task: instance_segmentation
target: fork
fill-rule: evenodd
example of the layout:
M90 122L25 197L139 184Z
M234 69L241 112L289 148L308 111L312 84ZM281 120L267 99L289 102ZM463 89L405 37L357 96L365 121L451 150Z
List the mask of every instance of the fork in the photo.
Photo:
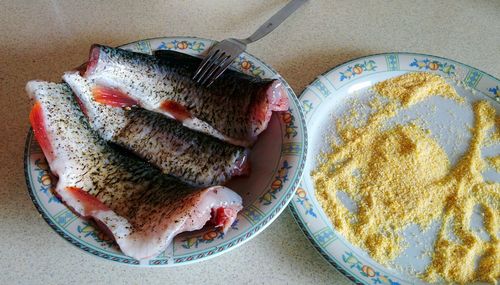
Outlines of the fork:
M229 66L240 54L246 50L247 44L257 41L271 32L302 5L308 0L292 0L285 6L276 13L253 33L252 35L245 39L228 38L218 43L211 48L208 54L203 60L194 75L193 80L202 85L209 87Z

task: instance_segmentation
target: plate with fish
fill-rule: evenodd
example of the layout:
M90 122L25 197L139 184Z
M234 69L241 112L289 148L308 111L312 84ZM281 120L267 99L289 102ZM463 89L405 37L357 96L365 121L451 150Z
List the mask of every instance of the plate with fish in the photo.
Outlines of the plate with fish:
M307 134L301 105L286 81L273 69L252 55L243 53L223 75L209 87L202 87L194 83L191 78L202 58L213 44L212 40L188 37L169 37L142 40L115 48L101 45L91 46L88 60L84 65L61 74L62 82L30 81L25 88L33 105L29 120L32 126L27 138L24 158L26 180L30 197L43 218L58 234L81 250L107 260L137 266L175 266L208 259L235 248L263 231L286 207L300 180L307 152Z
M300 98L304 108L309 135L309 151L303 178L290 205L295 219L313 245L331 265L357 284L405 284L498 282L500 275L499 221L500 165L500 81L487 73L453 60L424 54L406 53L388 53L367 56L344 63L321 75L304 90Z

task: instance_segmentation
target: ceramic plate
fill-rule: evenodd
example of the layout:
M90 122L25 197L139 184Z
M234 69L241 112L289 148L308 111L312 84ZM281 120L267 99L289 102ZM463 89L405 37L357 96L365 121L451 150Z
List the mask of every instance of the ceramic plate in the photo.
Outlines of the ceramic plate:
M243 196L244 208L238 215L237 219L225 235L208 229L178 235L165 252L142 263L149 266L169 266L189 263L210 258L234 248L255 236L265 228L279 215L290 200L299 182L305 162L307 147L307 136L304 117L300 104L293 91L278 73L258 59L244 52L234 63L232 67L245 73L264 78L278 78L286 87L290 104L288 111L273 115L268 128L260 137L251 154L252 173L250 177L233 180L228 186ZM65 239L84 251L105 259L126 264L139 265L138 261L122 254L119 248L89 222L76 216L62 204L51 192L52 184L47 164L39 146L30 131L27 138L25 152L25 172L29 193L36 207L50 226ZM205 39L181 37L169 37L144 40L122 46L122 48L148 54L160 49L173 50L202 57L215 41Z
M296 220L314 246L335 268L358 284L418 284L423 282L402 270L398 271L382 266L371 259L365 252L354 246L337 233L315 198L315 191L310 174L315 165L319 152L328 149L324 140L325 134L336 117L341 116L349 108L348 104L349 98L357 97L361 101L368 96L368 89L377 82L409 72L423 71L435 73L450 78L449 82L462 82L458 84L452 83L458 93L470 102L481 99L489 101L500 112L500 99L499 80L479 70L452 60L423 54L401 53L389 53L369 56L353 60L336 67L319 77L305 89L300 98L305 113L307 126L309 131L309 152L302 181L294 196L290 205ZM447 153L453 165L467 148L470 133L467 127L473 120L470 104L460 105L439 97L433 97L412 107L402 116L396 117L396 121L401 123L416 118L422 118L427 122L426 127L430 128L432 133ZM400 257L395 260L395 264L402 267L410 266L422 271L429 260L420 260L415 258L419 252L416 241L410 241L410 248L406 251L408 258ZM499 174L489 169L483 174L487 180L500 182ZM489 156L500 153L499 145L483 150L483 155ZM467 138L459 142L455 149L454 145L456 136ZM436 106L436 112L429 114L428 109L430 105ZM442 128L441 121L450 124L450 128Z

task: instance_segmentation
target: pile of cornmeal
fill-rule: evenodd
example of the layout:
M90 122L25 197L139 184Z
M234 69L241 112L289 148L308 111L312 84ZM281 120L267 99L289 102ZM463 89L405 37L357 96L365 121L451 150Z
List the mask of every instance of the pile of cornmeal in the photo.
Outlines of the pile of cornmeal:
M369 104L372 111L364 125L356 125L356 111L352 117L337 121L336 126L341 143L331 140L331 151L320 155L318 167L312 174L315 183L316 197L331 220L336 230L354 244L366 250L373 259L383 264L387 264L401 254L406 246L402 233L410 224L417 224L424 232L433 222L440 221L440 227L433 249L430 263L420 277L429 282L441 281L457 283L480 281L495 283L500 276L499 207L500 203L500 183L488 182L484 180L482 173L489 165L500 171L500 156L483 158L480 150L487 140L499 143L500 121L493 107L486 101L473 102L474 125L471 129L472 137L468 149L456 165L451 166L447 155L437 141L431 137L430 131L415 124L397 125L387 128L384 124L399 112L432 96L441 96L462 104L464 100L442 77L429 73L409 73L376 84L372 89L384 100L374 99ZM481 206L483 224L489 238L481 238L470 228L472 209L477 205ZM356 204L356 211L350 211L338 196L341 190Z

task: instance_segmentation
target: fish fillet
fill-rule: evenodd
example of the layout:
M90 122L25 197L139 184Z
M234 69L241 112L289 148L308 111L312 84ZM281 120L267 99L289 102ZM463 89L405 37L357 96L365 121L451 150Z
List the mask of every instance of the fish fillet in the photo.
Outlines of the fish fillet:
M207 186L223 184L233 176L246 175L249 171L249 150L242 147L229 144L207 135L183 127L181 123L158 114L139 108L120 108L98 103L92 98L92 90L96 87L95 83L80 76L78 72L67 72L63 77L64 81L70 86L77 97L92 127L106 140L117 144L135 153L161 169L165 174L169 174L178 178L184 182L197 186Z
M273 111L284 111L288 109L289 103L285 88L279 80L259 79L229 69L209 87L203 87L192 80L193 75L202 60L186 54L168 51L160 52L157 57L95 44L91 49L90 56L84 76L95 81L101 87L94 90L94 97L96 101L119 107L138 105L150 111L157 112L179 121L188 128L205 133L236 145L249 146L255 142L259 134L266 129Z
M203 189L195 188L163 174L145 162L123 155L110 146L92 130L67 85L36 81L30 81L26 88L34 104L30 116L30 120L35 135L48 161L52 173L59 178L54 192L76 213L84 217L92 218L114 238L124 254L139 259L153 257L164 251L178 233L200 229L210 220L216 222L215 226L225 230L232 224L238 211L242 208L240 196L226 187L218 186Z

